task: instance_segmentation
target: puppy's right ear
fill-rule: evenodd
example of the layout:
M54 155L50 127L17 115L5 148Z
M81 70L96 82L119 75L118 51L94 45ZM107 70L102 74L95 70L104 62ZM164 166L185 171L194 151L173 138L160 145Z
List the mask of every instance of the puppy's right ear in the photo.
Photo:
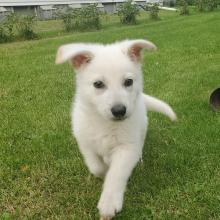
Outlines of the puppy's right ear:
M86 48L86 45L82 44L68 44L60 47L57 52L55 64L61 64L69 60L72 65L75 69L78 69L84 66L89 63L92 59L93 58L93 54Z

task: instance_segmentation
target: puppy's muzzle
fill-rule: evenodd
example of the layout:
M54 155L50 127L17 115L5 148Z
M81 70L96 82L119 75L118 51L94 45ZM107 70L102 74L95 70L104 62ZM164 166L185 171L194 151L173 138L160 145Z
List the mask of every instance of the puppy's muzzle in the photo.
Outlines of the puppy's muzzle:
M126 107L124 105L120 104L116 105L111 108L112 115L114 116L114 119L119 120L121 120L125 118L126 111Z

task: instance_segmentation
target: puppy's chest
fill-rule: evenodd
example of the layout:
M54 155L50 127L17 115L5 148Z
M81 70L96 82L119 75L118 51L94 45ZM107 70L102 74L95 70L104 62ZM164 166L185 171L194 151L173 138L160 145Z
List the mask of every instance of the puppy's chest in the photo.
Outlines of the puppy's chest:
M127 142L130 142L131 137L129 137L127 129L117 128L102 128L96 130L96 132L95 133L93 128L88 136L88 142L90 142L91 146L99 155L103 156L107 154L109 154L109 152L122 145L126 145Z
M87 147L91 149L99 155L104 157L109 154L117 148L121 146L127 145L134 141L137 138L135 134L136 132L131 129L132 127L115 122L114 126L112 126L107 123L107 124L91 120L91 118L87 120L82 120L82 117L79 124L78 122L77 125L77 129L74 129L74 134L78 142L78 144L83 143L84 147L88 148Z

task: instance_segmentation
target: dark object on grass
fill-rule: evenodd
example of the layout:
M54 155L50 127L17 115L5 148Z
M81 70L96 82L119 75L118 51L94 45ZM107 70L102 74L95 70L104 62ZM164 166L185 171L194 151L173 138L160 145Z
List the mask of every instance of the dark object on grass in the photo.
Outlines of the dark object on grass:
M210 104L212 108L214 111L219 111L220 113L220 88L216 88L218 89L215 89L212 93L210 97Z

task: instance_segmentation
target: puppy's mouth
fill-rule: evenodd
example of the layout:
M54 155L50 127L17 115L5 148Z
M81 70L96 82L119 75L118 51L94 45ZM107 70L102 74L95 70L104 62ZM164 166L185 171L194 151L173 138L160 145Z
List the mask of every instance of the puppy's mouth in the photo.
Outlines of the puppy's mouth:
M128 118L126 117L128 116L123 116L121 117L113 117L112 120L117 122L122 121L123 121Z

